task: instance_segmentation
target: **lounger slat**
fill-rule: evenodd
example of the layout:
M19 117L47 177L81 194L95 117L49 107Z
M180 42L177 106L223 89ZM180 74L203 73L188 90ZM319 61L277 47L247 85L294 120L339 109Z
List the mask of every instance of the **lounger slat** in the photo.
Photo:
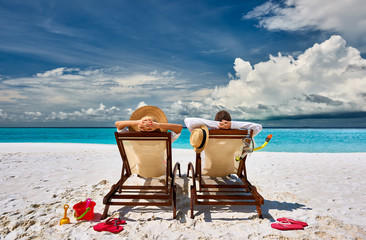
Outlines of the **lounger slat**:
M118 140L128 140L143 141L152 141L156 140L160 141L163 140L167 140L167 138L163 137L159 137L146 139L142 139L137 137L119 137Z
M199 205L257 205L257 203L255 202L214 202L204 201L206 202L197 201L196 204Z
M161 195L153 194L155 195L150 195L128 194L125 194L121 195L116 195L111 198L118 199L166 199L170 197L170 194Z
M145 203L137 202L110 202L109 205L117 205L134 206L171 206L172 204L172 202L170 201L168 202L143 202Z
M234 188L232 189L239 188L247 188L247 185L232 184L222 185L207 184L203 184L202 183L201 188L229 188L227 189Z
M150 191L148 190L130 190L124 189L123 192L125 194L166 194L166 191L163 191L152 189Z
M247 199L254 200L256 199L252 196L242 195L197 195L197 199L224 199L231 200L242 199L249 200Z
M169 189L165 186L138 186L124 185L123 188L126 189L134 189L136 190L140 189L144 190L149 189L161 190L165 190Z
M230 191L231 190L223 190L219 189L215 191L216 190L204 190L200 189L202 190L198 192L201 193L224 193L222 194L231 193L248 193L249 191L245 189L235 189L234 191L234 189Z

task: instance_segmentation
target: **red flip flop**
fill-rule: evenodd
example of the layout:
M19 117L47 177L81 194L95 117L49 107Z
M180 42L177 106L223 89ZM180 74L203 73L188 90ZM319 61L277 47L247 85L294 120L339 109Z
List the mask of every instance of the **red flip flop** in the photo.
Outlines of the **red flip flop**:
M106 220L106 223L121 225L122 224L126 224L126 221L124 220L119 219L121 218L110 218Z
M278 218L277 221L283 223L288 223L300 225L304 227L308 226L309 225L305 222L303 222L287 218L283 217L285 218Z
M280 230L302 230L304 229L303 226L296 224L280 223L272 223L271 226L272 228Z
M121 220L118 218L111 218L104 222L100 223L92 227L96 231L107 231L113 233L118 233L122 231L123 230L123 226L118 226L122 224L126 224L126 220Z

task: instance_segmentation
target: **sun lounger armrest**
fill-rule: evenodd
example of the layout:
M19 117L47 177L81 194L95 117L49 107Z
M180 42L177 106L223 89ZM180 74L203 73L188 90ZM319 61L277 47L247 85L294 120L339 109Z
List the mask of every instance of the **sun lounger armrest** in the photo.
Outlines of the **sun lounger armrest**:
M176 163L173 170L172 178L171 183L171 187L174 187L175 181L177 170L179 170L179 175L181 178L180 163Z
M190 162L188 164L187 177L189 177L189 173L191 169L192 173L193 186L196 187L195 175L196 177L193 164Z

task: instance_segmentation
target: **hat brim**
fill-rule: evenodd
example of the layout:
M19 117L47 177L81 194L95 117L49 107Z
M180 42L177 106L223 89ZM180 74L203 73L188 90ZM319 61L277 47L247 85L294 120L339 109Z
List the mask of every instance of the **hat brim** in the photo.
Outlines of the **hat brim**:
M156 119L158 123L168 123L168 120L165 114L160 108L153 106L144 106L135 110L132 114L130 118L130 120L139 120L146 116L150 116L155 118ZM137 126L133 126L128 129L131 131L139 131ZM166 132L168 130L161 129L162 132Z
M203 130L205 138L204 141L205 141L202 147L198 148L194 147L193 148L196 153L200 153L204 150L207 145L209 138L209 131L206 125L202 125L200 128Z

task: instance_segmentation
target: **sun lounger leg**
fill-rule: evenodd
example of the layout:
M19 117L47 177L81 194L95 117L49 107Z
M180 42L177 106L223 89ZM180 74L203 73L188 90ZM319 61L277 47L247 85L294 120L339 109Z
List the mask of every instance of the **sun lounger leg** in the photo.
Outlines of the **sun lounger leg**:
M103 214L101 220L105 219L107 216L109 208L110 205L108 204L106 204Z
M263 215L261 210L261 206L260 205L256 205L257 211L259 218L263 219Z
M194 188L195 187L191 186L191 217L193 220L194 216L194 198L195 200Z
M176 186L174 186L173 189L173 219L176 219Z

